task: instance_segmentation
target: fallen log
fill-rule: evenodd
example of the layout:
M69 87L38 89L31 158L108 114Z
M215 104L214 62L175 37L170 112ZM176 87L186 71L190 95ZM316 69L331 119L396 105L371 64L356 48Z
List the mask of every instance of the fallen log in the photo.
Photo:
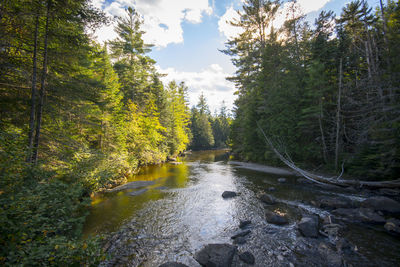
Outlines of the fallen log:
M343 187L347 187L351 186L359 188L363 187L374 188L400 188L400 179L389 181L371 181L349 180L342 180L341 178L344 172L344 167L342 164L342 171L339 176L331 177L326 177L312 173L308 171L302 169L295 165L295 163L291 160L290 156L286 153L286 157L276 149L271 140L267 136L257 121L257 126L263 135L267 144L281 161L290 168L301 175L305 178L315 183L322 184L329 184L338 186Z

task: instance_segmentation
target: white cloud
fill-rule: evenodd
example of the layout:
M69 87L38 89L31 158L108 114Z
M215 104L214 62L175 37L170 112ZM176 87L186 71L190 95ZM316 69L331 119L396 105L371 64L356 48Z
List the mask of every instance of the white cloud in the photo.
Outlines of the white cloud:
M157 69L160 73L169 74L162 78L164 83L167 84L171 81L174 80L179 83L183 80L189 89L189 98L190 106L196 105L200 95L203 92L207 99L208 104L212 112L219 109L223 100L228 108L232 108L236 96L234 96L235 87L233 83L226 80L226 77L230 76L231 74L224 72L223 68L218 64L212 64L198 72L191 72L179 71L174 68L163 69L157 65Z
M224 15L219 19L218 24L218 28L220 32L224 34L227 39L231 39L240 34L243 30L239 27L232 26L229 22L232 21L241 19L240 18L240 17L236 10L232 7L231 7L226 10L226 11Z
M102 0L92 0L92 4L103 9L106 14L113 16L124 16L126 7L132 7L136 9L141 16L142 14L144 21L142 28L146 32L143 38L145 42L154 44L158 47L164 47L172 43L183 43L183 35L182 22L196 23L200 23L204 15L211 15L213 11L209 5L207 0L127 0L117 0L107 4ZM113 26L100 28L96 33L100 42L114 38L115 34L110 34L110 30Z
M226 10L225 14L221 17L218 23L218 28L220 32L224 34L227 39L231 39L236 36L242 32L242 30L229 24L229 21L240 18L236 11L231 7ZM294 15L298 16L302 14L307 14L311 12L316 11L324 7L330 0L297 0L297 4L295 6L297 9ZM285 2L280 8L277 13L275 20L273 22L274 29L278 29L282 27L284 22L288 16L292 16L290 8L293 4L289 2Z

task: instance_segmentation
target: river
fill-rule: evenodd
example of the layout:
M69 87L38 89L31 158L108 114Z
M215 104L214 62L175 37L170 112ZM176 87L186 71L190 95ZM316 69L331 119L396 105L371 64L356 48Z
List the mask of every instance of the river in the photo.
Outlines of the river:
M344 195L357 201L363 199L363 195L356 193L345 193L334 190L328 190L297 182L297 177L286 175L286 183L277 182L281 176L241 168L228 162L226 151L204 151L191 154L182 159L183 163L178 165L169 163L143 168L140 173L130 178L129 182L138 181L150 181L146 187L122 190L118 192L100 194L93 198L91 209L84 228L84 235L105 234L109 239L105 249L114 256L101 265L106 266L156 266L169 261L181 262L190 266L200 266L193 258L194 253L209 243L232 243L231 236L237 231L240 220L251 220L251 232L245 244L238 246L239 252L250 251L256 258L255 266L309 266L328 265L325 259L331 257L330 252L322 251L333 242L322 236L316 239L303 238L296 228L296 224L304 213L317 214L322 218L330 213L308 204L319 196L338 196ZM343 263L355 266L398 266L400 261L400 243L398 239L382 231L382 227L368 227L356 225L348 225L343 235L356 249L347 255L342 255ZM275 226L265 221L265 209L287 215L290 224L283 226ZM271 187L276 188L270 194L280 201L277 205L266 206L259 201L257 195ZM220 196L225 190L240 192L239 196L229 199L224 199ZM234 266L248 266L236 259Z

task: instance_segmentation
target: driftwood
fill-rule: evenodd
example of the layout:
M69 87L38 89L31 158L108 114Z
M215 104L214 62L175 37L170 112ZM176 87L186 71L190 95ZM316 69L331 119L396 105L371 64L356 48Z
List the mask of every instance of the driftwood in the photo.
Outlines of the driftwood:
M286 157L276 149L270 138L266 134L257 122L257 126L263 135L267 144L284 164L307 179L313 182L320 184L329 184L344 187L352 186L357 187L382 188L400 188L400 179L389 181L371 181L349 180L345 180L341 179L344 172L344 162L342 165L342 171L339 176L331 177L326 177L309 172L302 169L295 165L295 163L291 160L290 156L286 153Z

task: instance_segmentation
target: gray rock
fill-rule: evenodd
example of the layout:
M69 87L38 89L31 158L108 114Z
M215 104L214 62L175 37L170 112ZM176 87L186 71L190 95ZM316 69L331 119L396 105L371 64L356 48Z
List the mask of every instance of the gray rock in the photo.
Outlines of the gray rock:
M231 266L233 258L236 252L236 247L232 245L228 244L209 244L199 251L195 253L194 259L202 266L229 267Z
M306 184L312 184L314 183L310 180L305 178L298 178L297 181L297 183Z
M319 206L322 208L330 209L347 208L352 208L353 206L351 201L347 199L343 198L333 197L323 197L319 199Z
M142 189L134 191L133 191L129 193L127 193L129 194L127 195L134 196L140 195L146 192L147 191L149 190L147 189Z
M337 216L341 217L349 221L356 223L381 224L385 224L385 219L381 216L372 210L373 209L361 208L352 209L338 208L340 209L333 210L332 213Z
M251 253L247 251L241 254L239 254L239 259L248 264L253 265L255 263L255 259L252 253Z
M400 213L400 203L390 198L382 196L378 196L374 197L371 197L365 200L361 203L361 206L364 207L372 209L376 211L380 211L388 213L393 213L397 214Z
M288 221L286 217L278 214L274 212L268 211L266 211L265 214L267 222L273 224L280 225L284 225L288 223Z
M335 252L329 245L322 242L321 242L318 247L318 250L321 255L326 259L325 266L342 266L342 258L339 253Z
M181 263L175 262L168 262L163 264L162 264L158 267L189 267L186 265Z
M174 165L181 165L182 163L183 162L171 161L173 162L169 162L169 164Z
M398 235L400 235L400 220L392 218L386 222L384 226L385 230L391 234Z
M232 198L237 196L237 193L232 191L224 191L222 195L223 198Z
M276 191L276 188L274 187L269 187L268 190L269 191L271 192Z
M251 221L250 220L246 220L244 221L240 221L239 228L243 229L244 228L251 224Z
M383 188L384 189L379 189L379 194L386 196L388 196L395 197L400 195L400 191L395 189Z
M261 194L259 197L259 198L263 203L271 205L276 203L276 201L274 197L270 195L266 194Z
M152 185L156 184L155 183L154 181L133 181L135 182L130 182L123 185L119 186L107 191L108 192L115 192L128 189L136 189L147 186Z
M243 237L251 233L251 230L243 230L245 231L240 231L234 234L231 238L232 239L234 239L238 237Z
M318 217L316 216L305 216L307 217L302 217L301 221L297 225L299 230L303 236L308 237L318 237Z
M278 178L278 182L281 183L286 183L287 179L285 178Z

